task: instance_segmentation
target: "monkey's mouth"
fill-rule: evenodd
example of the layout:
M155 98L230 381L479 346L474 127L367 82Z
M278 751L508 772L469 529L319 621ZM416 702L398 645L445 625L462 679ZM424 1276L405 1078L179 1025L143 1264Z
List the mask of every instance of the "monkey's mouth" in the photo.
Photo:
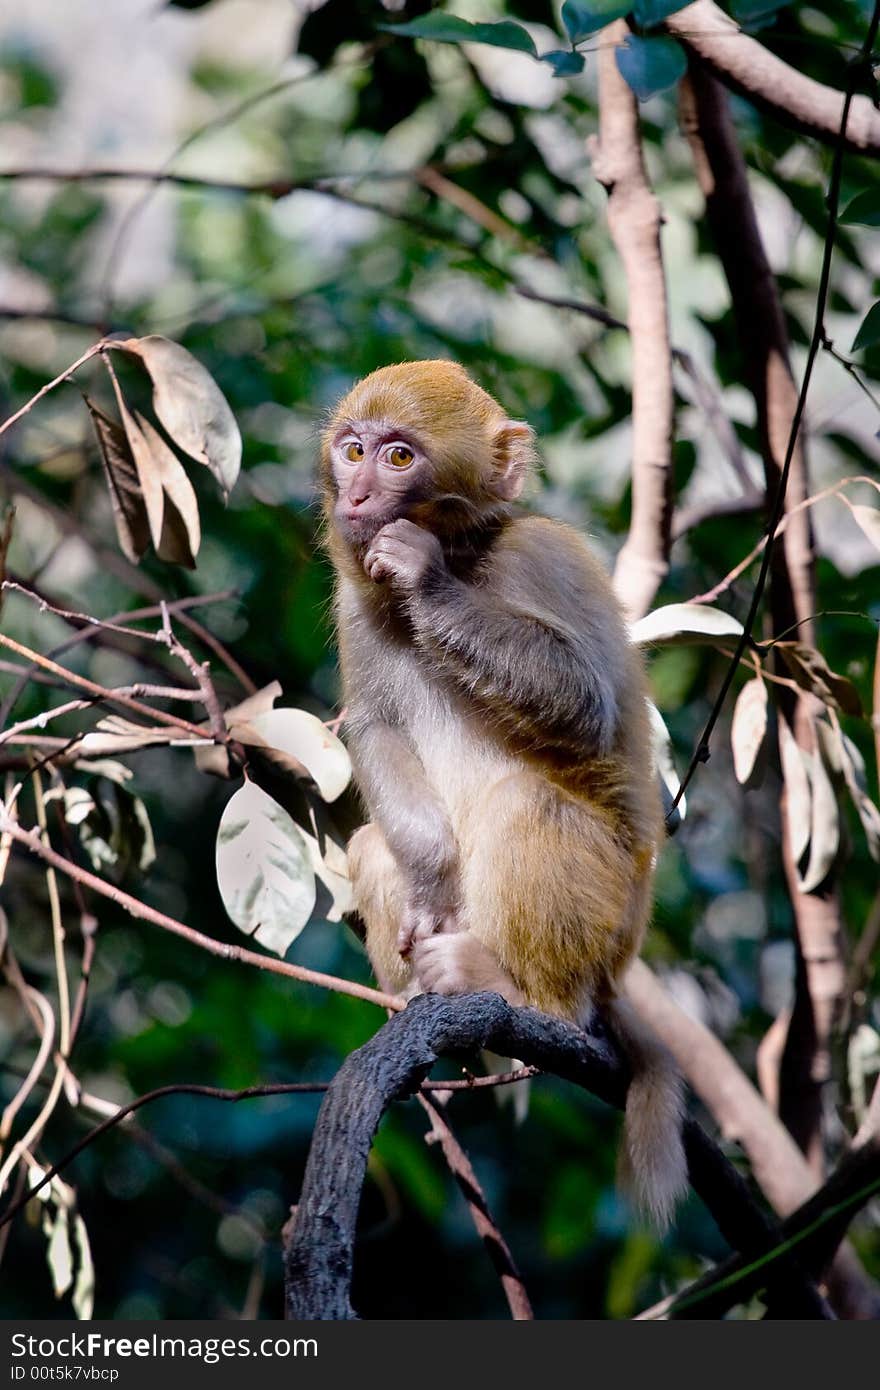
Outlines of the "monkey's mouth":
M357 555L363 556L380 530L391 521L395 520L400 513L395 510L379 513L359 514L350 512L340 507L336 512L336 523L341 534Z

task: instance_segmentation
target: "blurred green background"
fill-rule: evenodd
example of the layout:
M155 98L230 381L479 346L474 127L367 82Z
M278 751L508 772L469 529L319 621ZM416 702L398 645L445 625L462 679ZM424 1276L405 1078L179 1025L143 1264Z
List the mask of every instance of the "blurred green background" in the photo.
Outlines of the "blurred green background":
M204 469L196 479L205 538L194 574L147 559L137 572L118 555L106 492L79 383L93 391L97 370L50 394L3 443L0 483L18 508L8 568L62 606L106 616L162 594L238 592L200 615L259 685L280 679L284 701L330 716L339 694L328 614L330 572L317 544L313 462L322 415L354 378L392 360L452 355L541 437L542 489L535 505L580 527L610 562L627 531L630 391L628 337L577 314L521 297L515 284L626 313L625 286L585 147L597 123L595 55L579 77L561 80L523 54L379 38L383 7L365 0L329 0L309 18L290 0L218 0L205 4L33 0L0 16L0 136L4 168L160 170L237 183L333 177L346 200L308 189L280 199L169 183L0 181L0 407L7 416L106 330L168 334L204 362L230 401L244 434L244 470L226 510ZM281 1316L280 1227L299 1189L318 1097L275 1098L230 1105L178 1096L142 1111L137 1132L114 1131L68 1168L91 1237L98 1317ZM324 1078L382 1022L375 1007L227 964L90 899L100 922L97 956L74 1066L87 1091L115 1101L179 1080L231 1086ZM450 1111L542 1317L626 1317L695 1275L725 1247L695 1198L663 1241L644 1230L614 1191L618 1117L560 1082L538 1080L524 1125L485 1093L456 1098ZM664 850L648 955L684 1005L710 1023L753 1076L756 1045L791 994L794 954L779 852L778 775L770 765L760 788L745 793L732 774L728 715L692 788L686 825ZM504 1298L440 1155L424 1143L424 1114L407 1103L384 1122L369 1165L353 1299L363 1317L505 1317ZM673 340L714 384L757 484L753 404L744 387L722 271L713 254L673 91L641 107L648 168L662 205ZM734 100L733 107L799 370L813 319L830 153ZM233 786L198 774L187 751L148 750L129 760L155 832L159 858L144 880L132 871L124 885L159 908L222 940L241 940L221 907L213 868L216 825ZM835 499L817 506L819 643L830 665L854 680L869 710L880 598L878 554ZM809 401L811 487L877 469L878 410L833 360L822 356ZM871 5L837 1L779 8L760 37L790 64L839 87ZM707 648L672 648L651 658L651 682L684 766L724 673L724 658ZM760 537L760 517L708 520L676 543L660 603L682 601L713 586ZM740 486L684 375L677 376L676 487L680 507L736 495ZM52 943L43 872L16 853L3 893L14 949L29 979L52 992ZM828 323L844 352L878 289L877 229L841 228ZM69 1302L54 1302L39 1226L19 1221L4 1255L0 1303L5 1317L69 1315ZM294 943L290 960L368 981L366 957L345 927L316 921ZM0 1089L8 1101L34 1050L13 991L0 991ZM841 885L850 930L860 932L877 876L856 822ZM4 601L3 630L44 652L69 633L65 623L13 594ZM457 12L526 20L542 50L560 45L554 4L485 2ZM435 163L505 224L482 226L411 177L424 164ZM138 679L144 669L120 652L83 643L68 658L75 669L111 684ZM61 1106L39 1152L57 1159L95 1118ZM853 1227L859 1253L880 1276L877 1206ZM879 185L875 165L848 158L843 197ZM20 719L58 702L58 693L32 683L15 708ZM79 909L66 883L62 887L73 973L79 954ZM844 725L864 753L877 795L870 725L849 718ZM844 1050L830 1099L851 1120ZM721 600L742 619L754 570ZM242 693L215 662L220 688L230 703ZM862 356L867 375L880 376L877 348ZM880 1015L868 1002L860 1022L876 1031Z

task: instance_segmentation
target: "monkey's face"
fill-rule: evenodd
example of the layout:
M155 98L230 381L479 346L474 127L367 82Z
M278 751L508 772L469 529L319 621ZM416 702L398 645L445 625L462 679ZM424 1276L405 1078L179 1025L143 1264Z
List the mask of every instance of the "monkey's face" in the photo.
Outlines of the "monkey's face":
M525 423L509 420L500 406L455 363L444 361L407 362L381 368L357 384L341 402L324 433L321 469L327 510L336 530L361 559L383 526L404 518L430 531L443 542L464 531L480 528L518 496L532 462L532 432Z
M364 553L381 528L390 522L410 515L413 508L432 495L433 473L430 459L411 433L404 433L391 422L380 420L348 420L336 429L330 441L330 461L335 493L333 512L337 528L356 552Z

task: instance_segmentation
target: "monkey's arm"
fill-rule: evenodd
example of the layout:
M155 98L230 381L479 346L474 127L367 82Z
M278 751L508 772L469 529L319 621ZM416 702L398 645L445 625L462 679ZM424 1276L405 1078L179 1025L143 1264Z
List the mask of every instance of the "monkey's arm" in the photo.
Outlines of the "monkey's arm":
M490 712L499 724L513 726L516 733L545 747L550 739L603 755L611 750L616 717L616 703L613 690L574 642L544 617L536 617L477 590L449 575L427 584L412 605L419 641L442 657L444 671L453 673L461 689Z
M356 710L349 715L350 742L357 780L372 818L380 828L407 885L410 901L401 933L402 943L408 948L413 933L452 928L457 894L458 851L447 813L428 782L421 763L400 731L379 719L359 718Z
M371 552L383 575L402 591L420 649L436 656L444 674L453 676L462 692L485 709L501 728L546 748L553 740L564 749L602 756L611 752L618 714L618 690L626 674L622 655L628 643L608 581L579 551L566 553L563 535L530 522L493 556L478 583L467 582L450 573L435 537L405 520L383 529Z

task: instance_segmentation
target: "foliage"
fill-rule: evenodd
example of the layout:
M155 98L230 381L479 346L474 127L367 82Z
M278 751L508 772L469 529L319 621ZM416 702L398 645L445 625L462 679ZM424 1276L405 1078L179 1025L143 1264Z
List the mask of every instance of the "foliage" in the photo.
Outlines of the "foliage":
M194 684L207 660L222 710L214 728L207 705L171 703L202 727L195 732L89 701L88 691L60 690L0 666L6 728L84 696L62 722L31 726L35 738L83 736L77 760L25 776L20 744L0 745L23 825L37 823L41 797L53 846L162 913L233 949L245 941L235 924L302 968L369 983L363 948L339 918L348 905L342 845L359 815L335 726L339 710L312 466L320 421L331 403L358 376L394 359L453 355L543 441L538 506L585 529L609 562L625 537L631 514L626 290L584 143L597 129L596 47L608 18L635 10L620 69L641 100L646 158L666 224L662 235L676 352L676 515L729 499L761 477L753 401L676 105L684 51L661 21L682 6L410 4L401 17L367 0L329 0L302 22L294 56L264 44L256 64L231 39L222 6L186 0L172 18L189 36L190 66L163 79L172 87L181 120L150 161L123 144L119 164L185 175L183 184L6 180L0 185L4 418L98 342L106 349L45 397L5 436L0 481L16 507L4 570L48 605L7 587L2 632L83 680L116 690ZM874 237L880 193L877 169L867 158L849 157L825 352L808 403L816 523L817 648L793 633L757 631L712 745L688 790L687 817L664 849L648 958L753 1076L757 1046L795 989L792 910L779 858L781 769L802 891L838 869L844 919L857 940L876 896L877 771L870 716L879 606L876 382L880 378L880 295ZM97 1316L219 1316L232 1310L280 1315L279 1230L296 1200L317 1097L276 1097L233 1104L171 1095L88 1148L11 1232L6 1315L88 1310L92 1264ZM383 1015L371 1003L219 959L59 877L64 952L75 994L85 943L96 944L73 1070L84 1095L111 1104L183 1080L226 1087L327 1078ZM451 1113L542 1317L629 1316L723 1257L715 1227L692 1200L664 1241L639 1229L615 1192L616 1119L558 1081L532 1081L529 1119L519 1126L485 1091L456 1096ZM365 1316L505 1314L466 1210L413 1104L384 1124L370 1160L355 1304ZM670 571L640 634L679 773L696 745L750 603L754 561L707 604L693 603L761 549L759 514L704 516L671 551ZM782 296L797 374L804 365L827 219L830 150L734 97L736 123ZM852 47L862 43L867 7L857 3L726 6L762 43L815 80L842 86ZM45 167L68 117L78 54L59 60L46 32L3 59L0 122ZM16 846L2 884L12 947L27 980L57 1005L57 942L44 866ZM868 956L833 1058L838 1149L859 1124L877 1072L879 1017ZM245 799L250 832L266 815L297 888L268 926L275 864L255 833L246 882L227 859ZM35 1030L11 984L0 997L7 1105L34 1061ZM780 677L822 701L821 742L806 761L778 701ZM34 1156L42 1168L62 1155L101 1114L62 1098ZM169 43L159 11L101 20L139 44ZM868 1268L880 1277L877 1211L867 1209L851 1236ZM102 142L118 135L108 107L75 164L103 166ZM52 1065L15 1120L14 1139L45 1102ZM700 381L731 427L733 447L718 433ZM114 620L119 631L66 619L57 610ZM664 776L673 798L678 782L667 750Z

